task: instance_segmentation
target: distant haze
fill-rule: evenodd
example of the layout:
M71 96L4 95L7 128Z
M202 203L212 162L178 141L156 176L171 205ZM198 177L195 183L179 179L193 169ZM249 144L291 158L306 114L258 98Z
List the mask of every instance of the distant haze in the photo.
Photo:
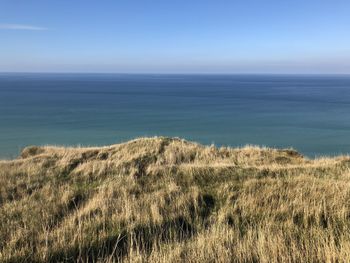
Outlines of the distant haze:
M0 72L77 72L166 73L328 73L350 73L350 1L296 0L279 1L275 0L218 1L202 0L187 1L183 0L169 1L160 0L150 1L138 1L134 0L122 1L43 1L35 0L31 1L3 0L0 4Z

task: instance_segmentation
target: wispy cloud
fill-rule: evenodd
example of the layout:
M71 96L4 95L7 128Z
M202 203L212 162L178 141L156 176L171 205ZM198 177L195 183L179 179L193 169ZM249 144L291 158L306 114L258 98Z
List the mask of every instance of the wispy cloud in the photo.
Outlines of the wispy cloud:
M0 29L11 30L29 30L36 31L47 30L47 28L43 27L35 26L31 25L17 24L8 24L0 23Z

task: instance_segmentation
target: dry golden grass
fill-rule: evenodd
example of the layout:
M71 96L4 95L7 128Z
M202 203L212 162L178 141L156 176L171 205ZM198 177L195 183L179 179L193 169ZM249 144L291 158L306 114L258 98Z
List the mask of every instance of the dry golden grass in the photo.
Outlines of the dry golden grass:
M310 160L291 150L279 150L249 146L240 149L207 147L175 138L139 138L123 144L97 148L27 147L18 159L9 161L0 161L0 262L114 262L118 261L129 262L350 262L350 158L346 156Z

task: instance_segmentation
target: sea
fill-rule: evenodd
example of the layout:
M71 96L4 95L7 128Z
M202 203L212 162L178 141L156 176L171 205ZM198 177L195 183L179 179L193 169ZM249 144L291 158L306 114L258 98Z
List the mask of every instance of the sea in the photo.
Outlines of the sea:
M256 75L126 74L96 74L0 73L0 159L16 158L24 146L33 145L87 146L97 146L115 144L139 137L158 136L178 137L208 145L239 147L246 145L255 145L279 148L293 148L310 158L350 153L350 75Z

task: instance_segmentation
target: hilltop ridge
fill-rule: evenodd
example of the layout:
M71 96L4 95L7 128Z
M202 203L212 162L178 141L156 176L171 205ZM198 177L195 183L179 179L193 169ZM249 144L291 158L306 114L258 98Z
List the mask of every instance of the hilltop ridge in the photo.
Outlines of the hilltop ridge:
M307 159L293 149L281 150L251 146L236 148L207 146L177 138L155 137L137 139L124 143L102 147L76 148L72 147L34 146L26 147L16 160L0 161L0 261L9 262L33 261L44 262L50 261L137 262L207 262L218 261L225 262L338 261L350 261L350 205L350 159L347 155L331 158Z

